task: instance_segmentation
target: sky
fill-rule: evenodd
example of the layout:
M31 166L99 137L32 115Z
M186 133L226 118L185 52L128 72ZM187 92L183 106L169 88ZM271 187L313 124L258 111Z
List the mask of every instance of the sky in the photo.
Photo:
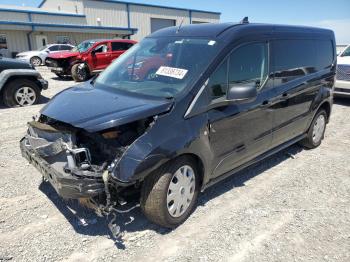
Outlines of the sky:
M221 12L221 22L235 22L239 21L244 17L248 15L250 22L282 24L290 24L314 26L329 28L334 30L338 44L350 44L350 0L256 0L151 0L147 1L143 0L127 0L133 2L153 4L168 6L196 9ZM31 6L37 6L42 0L0 0L0 4L20 5Z

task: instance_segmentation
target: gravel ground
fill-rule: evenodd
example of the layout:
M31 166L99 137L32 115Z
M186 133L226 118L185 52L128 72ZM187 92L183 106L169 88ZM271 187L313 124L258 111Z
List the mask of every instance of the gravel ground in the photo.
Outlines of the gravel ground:
M293 146L244 171L214 186L201 195L197 209L185 223L173 231L165 230L148 222L139 209L120 217L118 221L125 233L121 242L116 243L110 238L105 219L99 218L92 213L79 207L73 202L63 202L47 183L42 183L40 173L21 157L18 143L26 129L26 123L33 115L37 114L42 104L25 108L0 108L0 251L0 260L25 261L280 261L350 261L350 100L337 100L333 108L333 114L322 145L314 150L304 150L298 146ZM46 68L41 68L44 78L49 79L49 89L43 92L43 105L50 97L73 84L73 82L58 80Z

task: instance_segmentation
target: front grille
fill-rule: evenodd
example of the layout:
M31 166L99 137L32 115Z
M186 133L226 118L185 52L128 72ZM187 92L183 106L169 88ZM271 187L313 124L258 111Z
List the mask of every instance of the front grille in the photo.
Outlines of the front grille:
M51 67L58 67L58 62L56 60L48 58L47 60L46 58L46 66Z
M337 80L341 80L350 81L350 65L338 65L337 70L337 77L336 75Z
M350 89L340 88L335 88L334 90L335 92L348 93L350 94Z

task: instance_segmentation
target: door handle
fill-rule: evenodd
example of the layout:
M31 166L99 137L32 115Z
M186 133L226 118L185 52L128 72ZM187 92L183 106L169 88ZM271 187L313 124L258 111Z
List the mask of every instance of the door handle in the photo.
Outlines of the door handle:
M288 99L290 95L288 95L290 94L286 92L282 94L282 98L287 99Z
M266 100L262 102L261 107L263 107L263 108L271 106L272 104L270 100Z

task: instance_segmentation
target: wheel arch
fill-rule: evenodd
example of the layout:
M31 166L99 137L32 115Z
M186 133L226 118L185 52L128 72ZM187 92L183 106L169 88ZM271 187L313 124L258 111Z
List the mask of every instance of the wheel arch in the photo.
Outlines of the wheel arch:
M331 104L327 101L323 101L325 102L321 103L315 114L316 116L317 112L318 112L323 109L326 111L327 117L327 122L328 124L331 112Z
M191 153L182 153L172 158L167 161L166 161L165 165L170 163L177 159L182 158L189 158L193 160L196 164L197 170L199 173L199 182L200 190L203 186L204 179L205 173L205 169L203 160L197 154Z

